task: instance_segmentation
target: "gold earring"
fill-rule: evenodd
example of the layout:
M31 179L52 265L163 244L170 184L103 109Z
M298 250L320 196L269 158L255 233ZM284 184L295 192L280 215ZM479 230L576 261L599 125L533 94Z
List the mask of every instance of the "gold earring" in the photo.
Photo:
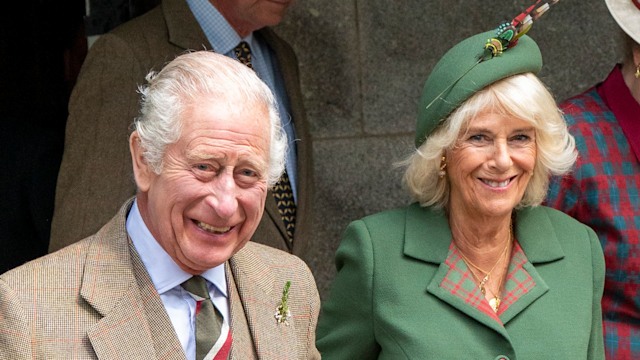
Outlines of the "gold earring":
M446 159L445 155L441 157L441 162L438 174L439 176L439 178L443 178L446 174L446 172L445 170L447 166Z
M634 73L635 78L640 79L640 62L637 66L635 74Z

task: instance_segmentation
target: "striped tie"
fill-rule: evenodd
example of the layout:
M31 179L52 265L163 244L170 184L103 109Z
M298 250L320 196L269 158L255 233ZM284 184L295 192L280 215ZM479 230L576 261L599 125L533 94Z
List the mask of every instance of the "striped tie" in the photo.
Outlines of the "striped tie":
M195 333L196 343L196 360L203 360L207 354L213 347L220 336L223 320L222 315L214 305L210 298L206 280L200 276L193 276L181 285L196 301L196 329Z

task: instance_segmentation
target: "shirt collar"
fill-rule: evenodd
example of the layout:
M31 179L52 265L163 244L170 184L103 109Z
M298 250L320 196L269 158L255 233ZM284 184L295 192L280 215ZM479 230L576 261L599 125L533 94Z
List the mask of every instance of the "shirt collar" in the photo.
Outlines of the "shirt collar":
M253 33L242 39L224 17L211 3L209 0L187 0L189 7L197 20L210 43L213 47L213 50L218 53L225 54L232 52L239 42L243 40L248 42L252 48L256 45L253 41Z
M135 200L127 217L126 226L127 232L147 271L158 293L162 294L181 284L192 276L180 268L164 249L159 244L152 235L143 220L139 211L137 204L137 200ZM227 298L227 290L225 272L225 265L221 264L200 274L211 283Z

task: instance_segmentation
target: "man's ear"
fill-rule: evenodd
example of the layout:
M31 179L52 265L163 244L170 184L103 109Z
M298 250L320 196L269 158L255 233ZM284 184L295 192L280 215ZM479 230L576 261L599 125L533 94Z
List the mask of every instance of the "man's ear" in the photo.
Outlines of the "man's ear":
M146 193L149 189L152 180L156 175L152 168L149 165L144 157L144 152L139 135L135 130L130 136L129 143L132 160L133 170L134 176L138 191Z

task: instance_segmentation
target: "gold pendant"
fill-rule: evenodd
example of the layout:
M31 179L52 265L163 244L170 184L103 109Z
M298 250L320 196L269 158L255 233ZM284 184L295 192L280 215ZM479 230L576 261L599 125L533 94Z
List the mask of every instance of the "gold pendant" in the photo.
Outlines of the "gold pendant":
M489 300L489 304L494 311L495 312L497 312L500 305L501 300L497 297L496 297Z

